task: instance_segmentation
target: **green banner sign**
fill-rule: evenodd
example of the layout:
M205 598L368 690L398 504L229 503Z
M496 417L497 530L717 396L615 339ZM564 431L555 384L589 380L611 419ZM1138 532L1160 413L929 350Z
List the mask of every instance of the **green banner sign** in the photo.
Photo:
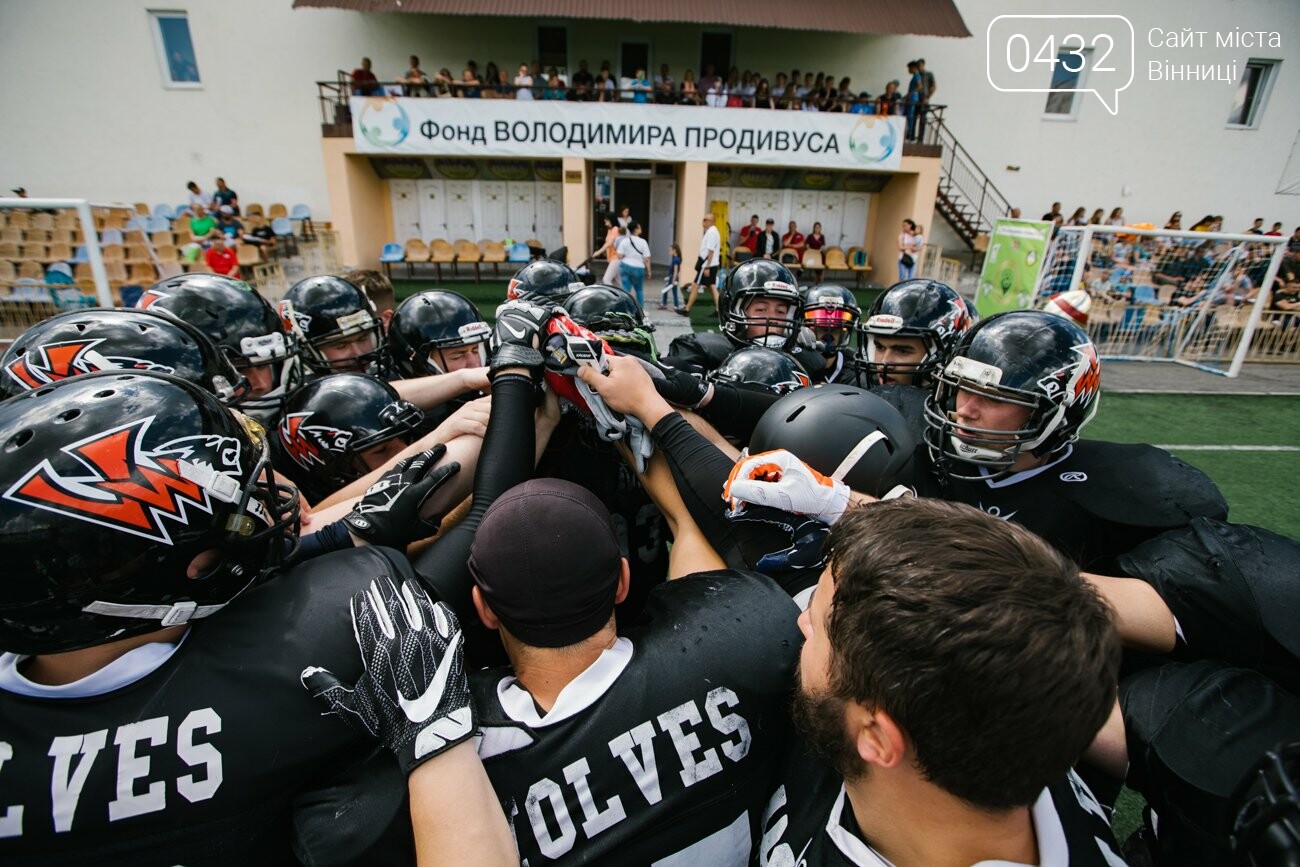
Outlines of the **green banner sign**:
M976 307L982 318L1004 311L1031 308L1034 294L1052 232L1052 223L1047 222L1003 219L997 221L989 242L975 299Z

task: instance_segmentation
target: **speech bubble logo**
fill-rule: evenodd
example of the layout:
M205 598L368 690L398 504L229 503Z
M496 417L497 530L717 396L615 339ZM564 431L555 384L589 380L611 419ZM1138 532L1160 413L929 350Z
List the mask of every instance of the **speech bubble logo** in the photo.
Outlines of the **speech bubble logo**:
M1094 93L1111 115L1118 115L1118 95L1133 83L1135 64L1135 35L1131 22L1122 15L1000 15L990 21L986 34L986 74L991 87L1001 92Z

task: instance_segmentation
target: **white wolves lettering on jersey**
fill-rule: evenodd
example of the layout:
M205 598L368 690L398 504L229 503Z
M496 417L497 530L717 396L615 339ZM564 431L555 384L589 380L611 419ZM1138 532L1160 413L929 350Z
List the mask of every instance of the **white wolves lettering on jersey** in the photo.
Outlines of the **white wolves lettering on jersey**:
M52 807L50 819L55 833L65 833L74 829L79 808L102 815L106 809L109 823L165 809L169 789L192 803L213 798L223 782L222 755L212 738L221 732L222 720L211 706L189 712L173 730L169 716L156 717L120 726L111 732L107 729L52 738L47 755L51 760L49 785ZM116 796L106 804L82 805L80 801L87 780L97 763L115 761L106 754L110 742L116 747ZM171 741L174 730L174 753L192 772L162 780L149 753ZM40 821L21 804L1 805L6 809L0 815L0 837L19 837L24 833L24 821ZM5 762L15 758L13 746L0 740L0 784Z

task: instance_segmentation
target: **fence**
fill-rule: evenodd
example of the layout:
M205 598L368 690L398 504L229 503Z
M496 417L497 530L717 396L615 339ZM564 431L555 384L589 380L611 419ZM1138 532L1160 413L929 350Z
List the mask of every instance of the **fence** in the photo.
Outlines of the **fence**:
M1285 238L1221 233L1188 232L1091 225L1062 228L1053 241L1043 266L1039 295L1040 299L1068 290L1084 288L1092 301L1087 328L1104 359L1176 362L1215 374L1236 377L1245 361L1300 362L1300 313L1269 309L1273 285L1285 252Z

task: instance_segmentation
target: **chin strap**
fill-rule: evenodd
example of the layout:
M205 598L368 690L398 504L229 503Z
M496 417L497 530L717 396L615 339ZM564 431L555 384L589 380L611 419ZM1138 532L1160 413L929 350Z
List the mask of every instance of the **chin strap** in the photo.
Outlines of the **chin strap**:
M96 601L83 607L82 612L115 617L135 619L159 620L162 627L167 627L184 624L190 621L207 617L225 607L225 603L201 606L192 601L177 602L171 605L135 605Z

